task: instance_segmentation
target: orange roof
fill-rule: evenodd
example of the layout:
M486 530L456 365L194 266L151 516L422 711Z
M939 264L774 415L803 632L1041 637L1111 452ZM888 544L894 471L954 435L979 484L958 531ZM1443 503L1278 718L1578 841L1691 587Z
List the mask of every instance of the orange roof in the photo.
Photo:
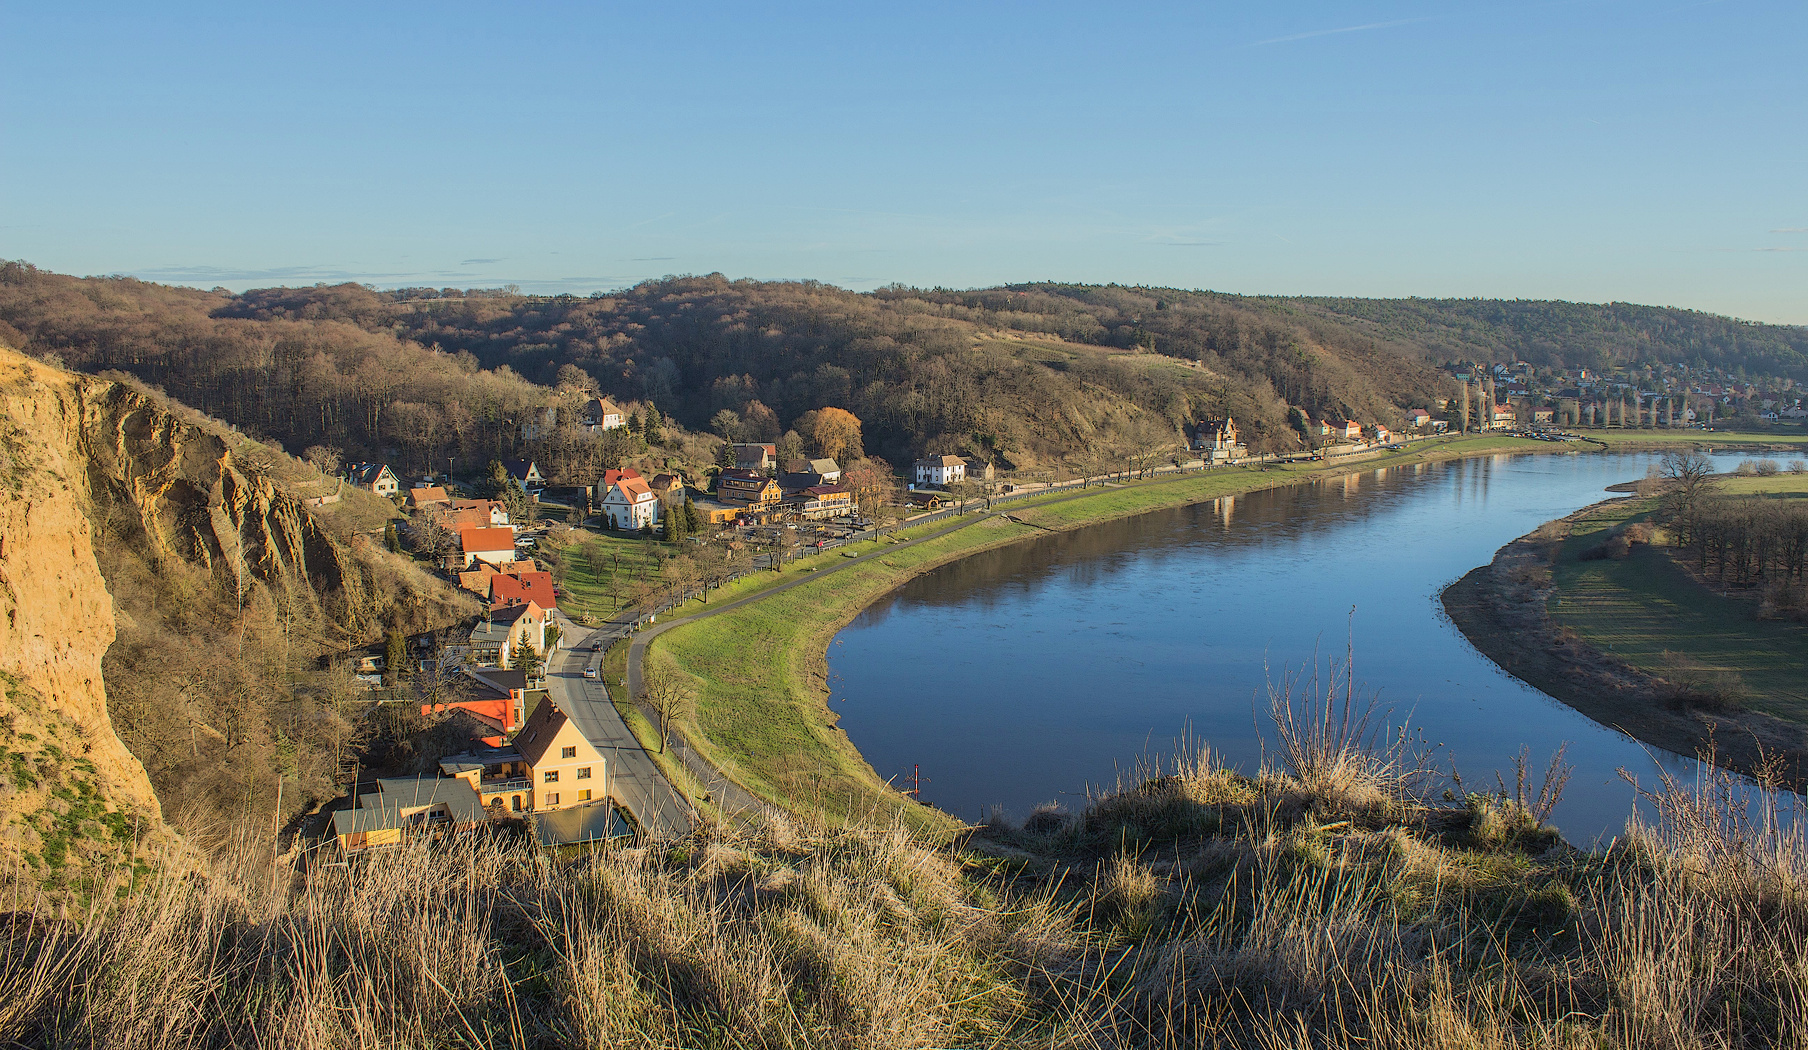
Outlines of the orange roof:
M614 483L620 489L630 502L640 502L643 498L651 498L653 494L647 482L637 475L631 478L625 476Z
M410 500L417 506L428 503L448 501L449 497L444 487L437 486L411 488L409 495Z
M604 487L610 486L623 479L637 479L641 477L640 473L634 468L606 469L601 480Z
M513 550L515 546L514 531L509 528L500 527L496 528L464 528L460 530L461 549L465 552L484 551Z
M490 599L493 606L507 604L513 601L532 602L543 609L556 608L557 602L551 573L542 571L526 571L512 574L498 574L490 577Z

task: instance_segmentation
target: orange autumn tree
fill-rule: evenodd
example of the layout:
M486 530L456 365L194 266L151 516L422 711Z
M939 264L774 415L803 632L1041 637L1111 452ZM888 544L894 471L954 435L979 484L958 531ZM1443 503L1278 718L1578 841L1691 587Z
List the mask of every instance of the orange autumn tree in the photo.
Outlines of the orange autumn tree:
M864 455L860 420L850 412L836 407L825 407L816 412L810 435L823 455L845 464L849 457L858 458Z

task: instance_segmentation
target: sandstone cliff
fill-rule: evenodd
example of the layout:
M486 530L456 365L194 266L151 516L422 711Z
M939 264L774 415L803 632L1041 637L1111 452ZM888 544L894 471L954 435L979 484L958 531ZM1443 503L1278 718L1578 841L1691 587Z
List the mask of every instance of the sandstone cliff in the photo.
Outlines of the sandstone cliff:
M384 629L416 630L457 620L470 600L358 534L391 510L368 493L338 506L339 516L316 515L301 498L322 481L310 469L127 380L71 374L0 347L0 484L10 490L0 504L0 719L8 738L0 766L0 863L47 897L82 898L108 873L183 847L164 822L211 838L215 848L240 825L263 827L330 792L357 736L356 692L314 663L321 653L379 639Z
M0 480L8 490L0 501L0 671L6 675L6 699L0 702L0 720L6 727L7 762L0 774L0 800L5 822L0 861L52 894L80 883L95 864L134 858L138 838L157 838L162 826L158 800L142 767L114 734L103 685L101 658L116 636L113 610L94 551L88 469L82 443L83 379L0 350Z

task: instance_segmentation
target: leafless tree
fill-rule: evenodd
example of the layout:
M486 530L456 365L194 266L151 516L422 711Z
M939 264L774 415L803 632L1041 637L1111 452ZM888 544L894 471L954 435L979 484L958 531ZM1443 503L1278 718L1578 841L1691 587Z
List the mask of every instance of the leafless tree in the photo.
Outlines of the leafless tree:
M668 743L670 722L681 714L695 694L686 677L672 670L664 668L645 668L642 679L641 701L650 706L658 717L661 753L665 751Z

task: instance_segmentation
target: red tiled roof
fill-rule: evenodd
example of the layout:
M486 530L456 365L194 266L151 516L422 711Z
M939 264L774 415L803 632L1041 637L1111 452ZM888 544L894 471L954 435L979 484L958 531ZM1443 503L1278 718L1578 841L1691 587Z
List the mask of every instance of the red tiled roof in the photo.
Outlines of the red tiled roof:
M530 601L544 609L556 608L557 604L551 572L538 571L513 574L498 574L490 577L490 598L493 606L507 604L512 601Z
M499 527L497 528L465 528L460 530L460 542L462 552L513 550L516 544L513 529Z
M637 479L641 477L640 473L634 468L606 469L602 478L602 483L605 488L614 484L623 479Z

